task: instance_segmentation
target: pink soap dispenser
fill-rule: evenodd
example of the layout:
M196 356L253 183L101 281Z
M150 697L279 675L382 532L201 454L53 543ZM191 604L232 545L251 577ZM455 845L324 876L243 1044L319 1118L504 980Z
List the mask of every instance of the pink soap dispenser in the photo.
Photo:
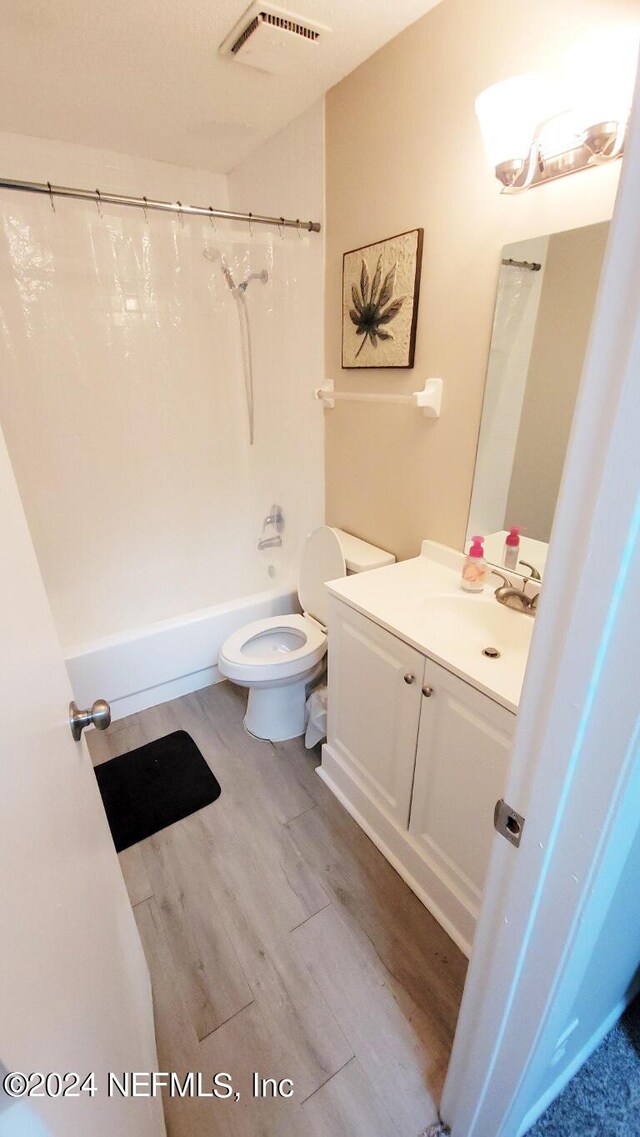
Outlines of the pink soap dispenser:
M472 544L463 564L461 580L461 587L470 591L482 591L487 574L487 566L484 556L483 544L484 536L472 536Z
M510 529L505 541L503 556L503 565L510 569L515 570L519 559L520 545L520 534L523 528L519 526L512 526Z

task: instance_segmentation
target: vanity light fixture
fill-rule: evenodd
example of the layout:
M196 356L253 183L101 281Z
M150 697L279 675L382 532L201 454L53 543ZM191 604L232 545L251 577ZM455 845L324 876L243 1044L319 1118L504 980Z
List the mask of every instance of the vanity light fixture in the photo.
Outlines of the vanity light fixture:
M600 31L577 43L565 55L561 78L555 81L537 74L527 74L507 79L488 88L477 97L475 106L488 156L505 193L516 193L550 180L621 157L632 99L640 42L640 27L633 26Z

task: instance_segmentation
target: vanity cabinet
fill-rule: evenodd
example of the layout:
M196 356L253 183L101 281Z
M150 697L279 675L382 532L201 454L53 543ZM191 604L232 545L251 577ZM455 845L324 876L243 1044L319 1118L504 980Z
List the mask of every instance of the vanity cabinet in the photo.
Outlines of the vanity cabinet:
M422 699L409 827L411 835L438 875L463 897L470 911L478 912L494 833L493 818L495 803L503 794L516 715L427 657L424 669L424 690L430 694Z
M496 802L503 794L516 715L397 636L335 597L331 597L329 621L329 688L328 735L319 772L363 828L464 951L469 954L493 837L493 811Z
M421 688L425 659L418 651L348 606L336 602L332 607L329 637L330 651L330 694L328 714L328 737L345 766L362 784L384 814L404 827L408 826L422 695Z

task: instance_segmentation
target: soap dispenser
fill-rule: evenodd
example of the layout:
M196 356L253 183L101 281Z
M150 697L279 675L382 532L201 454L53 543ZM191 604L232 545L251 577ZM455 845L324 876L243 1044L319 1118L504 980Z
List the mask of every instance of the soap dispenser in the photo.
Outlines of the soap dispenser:
M510 528L505 541L503 556L503 565L510 569L515 570L518 564L520 548L520 534L522 527L518 526L514 526Z
M472 544L463 564L461 582L461 587L469 591L482 591L487 574L487 566L484 556L483 544L484 536L472 536Z

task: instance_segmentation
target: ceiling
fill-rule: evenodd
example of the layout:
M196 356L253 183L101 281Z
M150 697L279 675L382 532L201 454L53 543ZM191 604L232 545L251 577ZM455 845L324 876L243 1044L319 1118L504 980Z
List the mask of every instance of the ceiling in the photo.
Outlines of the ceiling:
M232 170L250 151L300 113L371 54L431 8L439 0L291 0L279 4L299 17L328 26L332 33L321 36L311 64L288 76L270 75L220 55L218 47L247 8L250 0L108 0L0 0L0 130L78 143L220 172Z

